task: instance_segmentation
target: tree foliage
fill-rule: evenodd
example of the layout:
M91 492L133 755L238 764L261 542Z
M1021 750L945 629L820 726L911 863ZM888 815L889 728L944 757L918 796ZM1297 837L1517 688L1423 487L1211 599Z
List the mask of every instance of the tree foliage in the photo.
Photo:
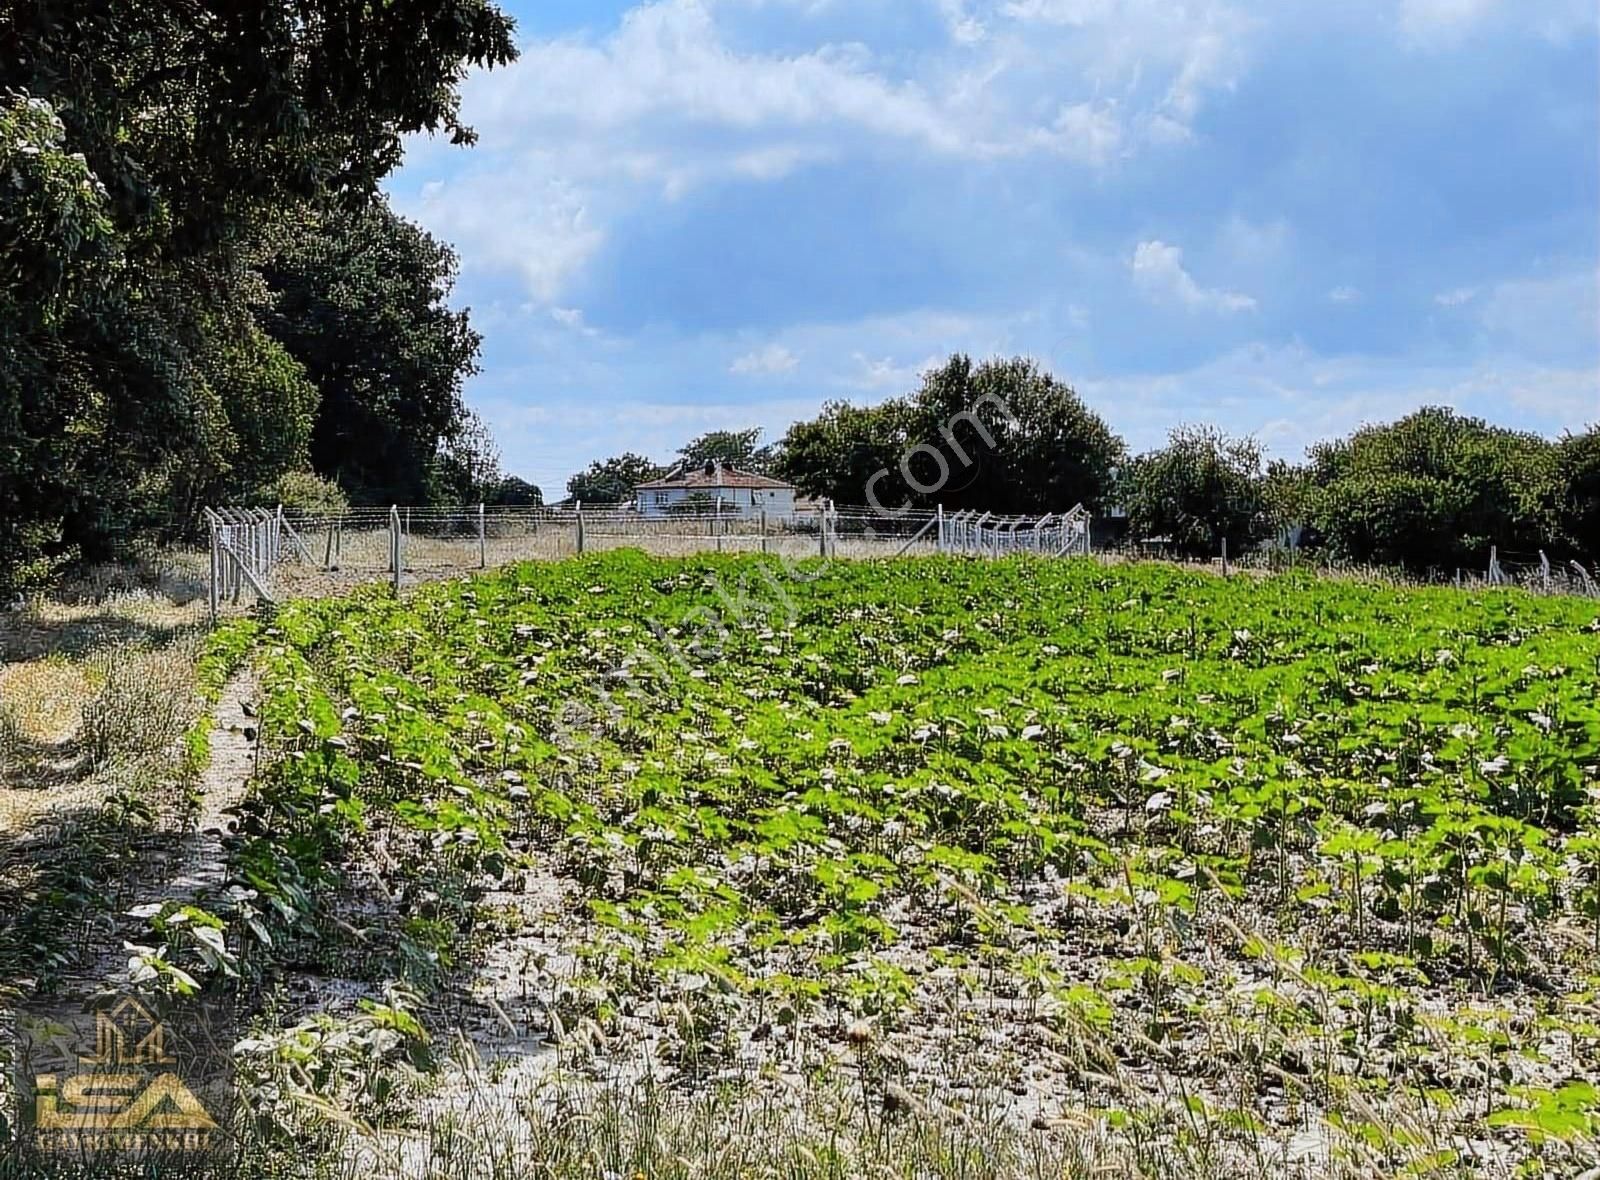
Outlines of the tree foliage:
M541 488L518 477L506 476L501 479L498 484L491 489L486 501L488 505L498 507L541 507L544 503L544 497Z
M447 306L457 266L453 251L379 202L354 210L299 211L276 232L276 246L260 268L270 294L261 317L267 330L302 366L322 395L310 446L311 465L318 473L336 480L357 503L424 503L435 499L475 499L483 480L461 466L474 464L473 449L484 451L482 440L469 440L463 453L458 440L477 431L462 401L463 380L475 372L480 339L463 313ZM439 480L436 460L455 467Z
M1563 545L1568 552L1590 561L1600 560L1600 425L1596 425L1581 433L1566 435L1557 445L1554 460L1554 514Z
M569 480L567 489L570 498L585 504L620 504L632 500L636 486L662 477L666 471L645 457L629 452L623 455L591 463L589 467Z
M678 456L687 466L700 467L707 462L715 462L744 471L757 474L769 474L777 463L776 447L758 445L762 429L755 427L744 430L726 430L709 432L696 438L679 450Z
M999 513L1060 512L1079 504L1098 508L1110 493L1113 470L1126 454L1123 442L1070 388L1025 358L991 360L977 365L959 354L943 366L927 373L918 392L867 409L838 402L827 404L817 419L792 426L782 442L778 471L806 493L846 504L868 504L891 512L942 504L948 509L975 508Z
M1348 438L1313 446L1308 467L1307 517L1319 543L1339 558L1425 571L1483 564L1492 545L1536 548L1556 542L1551 516L1555 453L1551 443L1535 435L1496 427L1446 408L1429 407L1389 424L1363 427Z
M1147 538L1164 537L1172 549L1193 557L1217 556L1224 540L1234 555L1267 535L1270 526L1262 450L1254 438L1234 438L1209 425L1176 427L1170 434L1168 446L1136 458L1127 468L1124 499L1133 532Z
M472 133L458 118L458 89L468 65L499 65L512 57L511 21L488 0L372 5L363 0L32 0L0 9L0 281L0 559L0 584L42 576L64 562L110 556L142 537L190 530L206 499L246 498L318 457L320 382L293 346L327 325L292 325L263 276L266 262L305 256L318 219L348 217L399 243L403 285L444 298L452 268L437 247L410 240L377 198L377 184L398 163L405 134L435 130L467 143ZM462 325L451 327L457 348L430 359L421 420L437 422L438 370L455 364L454 397L471 362ZM377 321L372 292L350 285L351 299L336 308L341 332ZM437 314L417 315L416 336L437 339ZM393 386L387 393L405 426L409 389ZM356 347L372 343L365 327L347 336ZM418 308L395 294L387 313ZM323 449L319 470L339 468ZM416 366L390 374L411 381Z

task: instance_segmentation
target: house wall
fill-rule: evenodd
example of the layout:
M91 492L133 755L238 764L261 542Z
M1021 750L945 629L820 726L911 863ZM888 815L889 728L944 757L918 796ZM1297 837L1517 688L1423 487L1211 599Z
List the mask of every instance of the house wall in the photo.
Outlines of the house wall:
M721 497L723 514L753 519L764 511L771 517L788 517L794 514L794 489L704 488L670 488L638 491L637 508L641 516L648 519L661 519L670 515L672 508L696 495Z

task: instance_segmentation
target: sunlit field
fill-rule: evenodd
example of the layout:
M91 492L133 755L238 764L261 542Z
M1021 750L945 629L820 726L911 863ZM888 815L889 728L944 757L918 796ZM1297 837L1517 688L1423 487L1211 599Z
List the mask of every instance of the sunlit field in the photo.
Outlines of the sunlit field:
M382 589L286 608L262 636L264 763L232 856L251 897L225 916L239 971L270 981L312 973L323 996L367 994L393 1034L380 1057L397 1062L427 1037L441 1086L426 1102L353 1109L361 1120L403 1128L445 1107L463 1132L426 1149L457 1161L494 1149L496 1175L556 1160L549 1120L568 1103L649 1103L655 1127L699 1127L612 1154L652 1175L713 1175L737 1128L783 1112L787 1133L763 1132L776 1174L883 1174L1058 1175L1099 1166L1155 1174L1574 1174L1597 1162L1600 953L1600 625L1594 604L1506 591L1403 590L1294 576L1226 579L1168 568L1065 562L668 560L621 552L423 586L398 601ZM471 1142L473 1087L509 1095ZM950 1129L942 1164L909 1162L931 1126ZM551 1175L601 1175L575 1156Z

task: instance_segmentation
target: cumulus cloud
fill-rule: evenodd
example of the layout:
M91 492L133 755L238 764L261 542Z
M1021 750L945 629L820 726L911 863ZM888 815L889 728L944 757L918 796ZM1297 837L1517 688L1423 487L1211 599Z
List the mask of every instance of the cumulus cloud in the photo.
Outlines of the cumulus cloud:
M433 232L454 243L468 268L520 274L532 295L545 302L553 301L605 242L605 231L593 222L584 192L568 184L554 180L542 185L509 185L494 176L468 174L459 178L425 185L414 203L398 197L399 210L420 219Z
M775 343L738 357L730 366L730 373L743 376L777 375L792 372L798 365L798 357L786 347Z
M466 267L520 272L531 295L558 302L605 244L614 225L653 203L678 201L711 185L771 184L823 163L882 161L888 151L909 160L1003 161L1047 157L1100 173L1137 154L1188 141L1209 96L1232 86L1243 65L1250 26L1234 4L1213 0L1193 6L1146 0L926 0L945 27L946 40L910 54L901 46L824 39L815 5L790 3L728 4L712 0L649 0L630 9L610 28L528 40L515 63L468 79L462 113L481 135L465 169L417 196L409 210L459 246ZM782 35L767 42L735 32L752 9ZM412 146L420 174L442 158L443 146L422 139Z
M1223 289L1202 287L1183 266L1182 249L1155 239L1139 243L1130 264L1136 285L1151 298L1177 301L1189 309L1215 311L1229 314L1257 309L1257 301L1252 297Z
M594 338L600 335L599 331L587 324L582 309L573 308L554 307L550 309L550 317L559 324L585 337Z

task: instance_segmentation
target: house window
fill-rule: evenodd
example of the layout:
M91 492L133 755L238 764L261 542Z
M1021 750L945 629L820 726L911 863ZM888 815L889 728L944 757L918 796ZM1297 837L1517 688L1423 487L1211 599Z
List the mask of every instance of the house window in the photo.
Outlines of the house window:
M670 493L657 491L654 495L654 503L658 506L664 506L670 504Z

